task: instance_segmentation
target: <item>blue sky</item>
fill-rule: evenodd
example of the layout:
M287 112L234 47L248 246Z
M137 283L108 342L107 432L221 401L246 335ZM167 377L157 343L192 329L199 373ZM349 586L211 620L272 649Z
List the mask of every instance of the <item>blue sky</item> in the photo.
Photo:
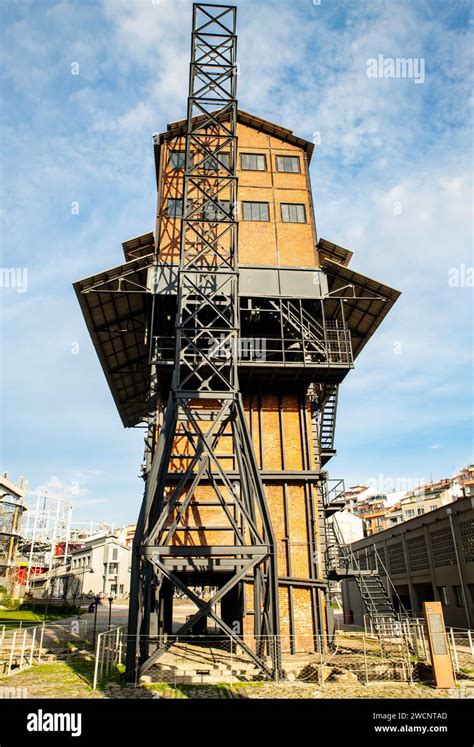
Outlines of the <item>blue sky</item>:
M472 294L468 273L473 264L471 223L472 29L468 1L461 0L292 0L239 0L239 106L295 130L300 137L318 140L311 173L319 235L354 250L353 267L402 291L402 298L364 351L342 388L336 442L339 454L329 465L331 474L353 484L370 480L427 479L448 476L472 459ZM1 215L2 268L28 268L28 290L0 287L2 311L1 466L14 479L25 474L32 490L41 485L75 499L75 520L134 521L144 485L137 477L142 456L143 431L123 429L91 344L71 284L76 280L121 262L121 242L154 228L155 194L151 135L185 114L192 2L183 0L105 0L65 2L2 0ZM424 59L425 79L421 85L410 79L368 78L366 60L379 56ZM448 283L453 271L460 273L458 285ZM79 214L70 213L72 203L79 203Z

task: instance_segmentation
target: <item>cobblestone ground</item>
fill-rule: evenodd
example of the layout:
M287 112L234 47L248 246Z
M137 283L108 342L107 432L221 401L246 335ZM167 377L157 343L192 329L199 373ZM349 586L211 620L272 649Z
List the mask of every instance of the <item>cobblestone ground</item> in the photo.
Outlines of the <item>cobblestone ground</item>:
M19 697L40 698L92 698L103 697L102 693L94 692L91 686L92 668L92 663L78 661L73 663L57 662L36 665L31 668L7 677L0 677L0 697L11 697L9 693L10 688L16 688Z
M211 698L215 699L240 698L312 698L317 699L340 698L388 698L451 698L460 696L457 692L443 691L419 684L409 685L390 683L365 686L355 685L328 684L322 689L314 685L296 682L288 683L255 683L231 685L179 685L174 688L167 685L149 685L135 688L114 683L108 684L103 690L94 691L91 686L93 667L91 662L70 661L42 664L9 677L0 677L0 698L13 697L10 688L15 688L16 697L65 698L129 698L133 699L168 698L177 699L186 698Z

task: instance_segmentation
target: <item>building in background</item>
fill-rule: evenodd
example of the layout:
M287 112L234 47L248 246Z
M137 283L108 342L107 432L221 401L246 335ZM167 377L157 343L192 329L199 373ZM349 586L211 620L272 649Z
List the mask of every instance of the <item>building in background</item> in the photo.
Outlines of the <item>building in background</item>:
M474 464L472 464L462 469L456 474L454 478L454 482L458 485L464 497L470 497L474 496Z
M364 535L368 537L416 517L423 515L455 501L462 497L474 494L474 469L472 465L458 472L453 478L447 478L434 483L428 483L407 491L400 491L386 494L378 492L371 488L363 486L356 486L351 488L344 493L345 510L361 518L364 526Z
M18 548L23 514L25 510L24 499L25 493L23 477L17 485L10 481L6 472L0 475L0 586L4 587L8 595L14 595L15 589L15 580L18 557Z
M55 566L49 571L42 574L36 574L31 580L30 586L33 598L74 601L83 596L105 595L124 599L128 596L130 580L130 562L131 550L130 543L133 539L134 524L113 531L108 529L90 534L82 533L82 538L76 534L74 544L70 552L67 565Z
M474 498L466 497L421 514L398 525L353 543L351 547L362 568L370 567L370 560L375 558L380 577L395 608L401 603L406 610L415 616L423 616L423 602L437 600L442 602L446 625L471 629L474 625ZM346 620L351 619L355 624L362 625L367 612L357 585L353 579L342 581L342 595Z
M99 537L91 537L84 544L82 548L73 552L71 557L70 576L82 576L83 580L81 584L83 594L102 594L122 598L128 596L130 583L131 547L125 544L120 533Z

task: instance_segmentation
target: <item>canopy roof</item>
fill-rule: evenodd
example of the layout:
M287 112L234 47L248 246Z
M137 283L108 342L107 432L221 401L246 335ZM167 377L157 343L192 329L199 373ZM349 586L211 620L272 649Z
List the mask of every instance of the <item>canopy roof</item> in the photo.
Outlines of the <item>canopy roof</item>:
M148 415L147 405L149 394L150 370L146 337L149 293L148 288L148 269L152 263L153 255L149 254L73 284L94 346L124 426L133 426Z

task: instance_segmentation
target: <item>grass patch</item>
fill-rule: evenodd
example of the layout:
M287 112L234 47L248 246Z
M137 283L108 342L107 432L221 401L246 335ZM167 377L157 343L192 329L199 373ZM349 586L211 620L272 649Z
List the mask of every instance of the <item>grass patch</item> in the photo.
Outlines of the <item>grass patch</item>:
M70 616L71 612L58 612L54 611L48 612L45 619L43 612L35 612L32 610L23 610L20 609L16 610L0 610L0 625L10 622L22 621L29 622L43 622L43 620L50 621L60 620Z

